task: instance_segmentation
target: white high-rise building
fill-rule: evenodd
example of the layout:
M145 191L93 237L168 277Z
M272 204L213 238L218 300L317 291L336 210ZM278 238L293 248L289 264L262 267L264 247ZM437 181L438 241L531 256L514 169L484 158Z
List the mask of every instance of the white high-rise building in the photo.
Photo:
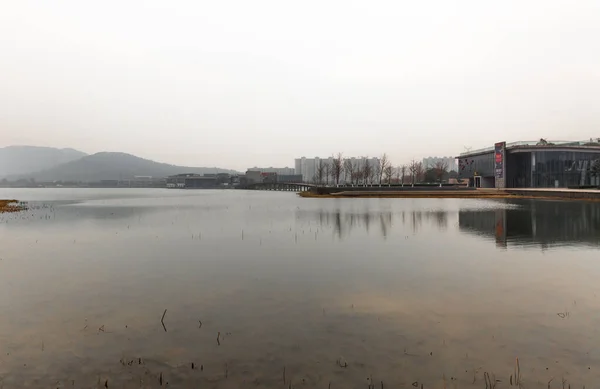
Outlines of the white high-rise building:
M458 167L457 162L455 157L428 157L423 159L422 163L425 170L429 169L434 168L437 164L441 162L445 164L447 168L447 171L458 171Z
M303 182L312 183L317 181L317 169L320 163L326 164L330 164L334 158L318 158L320 157L310 158L303 157L295 160L295 175L302 175Z
M317 157L313 158L302 157L295 160L295 174L302 175L303 182L310 183L319 183L318 169L321 164L325 167L323 172L321 184L335 184L335 179L331 167L333 164L334 157L322 158ZM378 173L380 162L379 158L353 157L351 158L344 158L344 170L341 175L339 180L341 184L359 181L361 183L365 182L365 177L358 177L357 173L363 171L367 163L370 165L371 177L366 178L366 182L374 183L378 182L379 173ZM352 165L352 172L356 177L350 177L350 173L345 169L348 163Z

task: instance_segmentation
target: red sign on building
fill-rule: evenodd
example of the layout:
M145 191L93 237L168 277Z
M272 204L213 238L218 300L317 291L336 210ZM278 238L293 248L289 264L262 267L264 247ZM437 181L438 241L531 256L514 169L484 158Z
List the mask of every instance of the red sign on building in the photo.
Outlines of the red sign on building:
M499 179L503 178L504 174L504 158L506 142L499 142L494 145L495 161L495 179Z

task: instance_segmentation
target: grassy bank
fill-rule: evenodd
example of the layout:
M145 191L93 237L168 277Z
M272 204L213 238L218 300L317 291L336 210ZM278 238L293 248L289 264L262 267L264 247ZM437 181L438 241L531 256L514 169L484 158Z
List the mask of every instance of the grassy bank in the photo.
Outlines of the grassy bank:
M11 212L17 212L26 209L24 206L20 205L19 201L17 200L4 200L0 199L0 213Z

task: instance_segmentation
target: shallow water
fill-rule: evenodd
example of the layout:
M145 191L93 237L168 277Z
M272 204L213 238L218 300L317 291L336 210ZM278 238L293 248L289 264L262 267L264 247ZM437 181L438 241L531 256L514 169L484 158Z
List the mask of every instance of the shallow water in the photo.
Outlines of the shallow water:
M563 387L591 387L600 381L600 284L600 204L575 202L444 199L305 199L281 192L51 189L0 189L0 197L31 201L32 209L24 213L0 215L0 378L4 388L41 387L212 387L216 388L269 387L365 388L369 385L391 387L485 387L484 372L498 380L497 387L509 387L518 356L522 387Z

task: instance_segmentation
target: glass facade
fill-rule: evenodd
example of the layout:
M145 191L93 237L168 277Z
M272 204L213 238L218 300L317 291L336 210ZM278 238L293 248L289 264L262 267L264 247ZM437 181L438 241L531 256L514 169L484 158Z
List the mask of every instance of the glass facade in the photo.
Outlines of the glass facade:
M507 187L512 188L560 188L594 186L600 185L600 172L596 173L595 169L600 165L600 152L564 151L539 150L539 151L518 152L509 153L507 159Z
M527 149L523 150L515 149L507 150L505 172L506 188L556 188L579 187L593 187L600 186L600 149L583 150L579 149L570 150L565 148L560 149L554 148L541 148L537 150ZM494 154L490 153L459 157L459 178L471 178L476 175L493 179L494 173Z
M494 153L487 153L468 157L461 157L458 159L459 171L459 177L464 178L469 178L475 175L486 177L494 177Z

